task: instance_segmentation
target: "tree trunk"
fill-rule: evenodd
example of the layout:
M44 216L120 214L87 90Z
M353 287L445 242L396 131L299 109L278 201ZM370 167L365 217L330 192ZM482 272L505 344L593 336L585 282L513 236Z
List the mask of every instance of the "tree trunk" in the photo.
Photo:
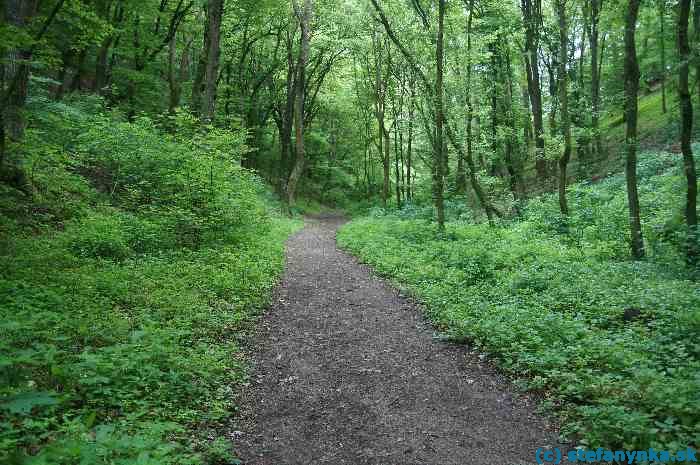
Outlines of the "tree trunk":
M399 133L399 147L401 170L400 169L401 182L401 188L400 192L404 203L408 201L405 175L405 165L406 167L405 158L404 131L400 130Z
M35 37L32 45L28 48L7 50L4 44L0 44L0 116L0 174L5 180L23 190L30 195L25 176L21 167L8 168L5 164L6 146L6 138L8 134L10 138L18 140L22 137L25 124L22 112L27 98L29 75L29 62L37 45L41 40L66 0L58 0ZM0 8L0 17L2 24L6 23L20 30L28 26L38 7L38 0L5 0Z
M568 28L566 12L566 0L555 0L556 3L555 8L557 13L559 26L559 66L558 73L560 117L561 119L561 128L564 139L564 151L558 162L559 171L558 184L558 191L560 210L563 215L567 216L569 212L566 193L567 179L567 167L570 159L571 151L571 132L568 105L568 76L566 65L568 58Z
M301 33L299 57L297 63L297 70L294 112L295 150L296 160L287 184L287 206L290 207L294 204L297 186L303 172L305 164L304 125L304 109L306 82L306 67L309 59L310 39L310 30L312 11L312 0L303 0L303 6L301 11L295 1L293 5L300 24Z
M93 82L92 91L95 93L102 93L102 89L107 85L109 72L109 51L113 43L115 38L114 34L108 34L101 42L96 55L95 68L95 78ZM123 19L123 8L120 1L115 7L113 16L112 25L116 27L120 24ZM111 5L111 1L105 5L100 15L103 19L108 20L110 15Z
M680 60L679 73L679 98L682 122L681 127L681 146L687 183L687 189L685 213L685 217L688 228L687 248L686 252L688 262L693 265L697 265L700 253L698 241L697 208L697 175L692 151L691 142L693 119L693 110L689 85L689 71L690 49L688 35L688 24L690 9L690 0L680 0L678 22L678 43ZM696 8L699 0L695 0Z
M600 13L602 0L590 0L590 24L589 45L591 56L591 105L592 109L591 124L594 141L594 148L597 158L602 157L602 140L599 126L600 110L601 112L600 85L599 60L598 56L599 50L599 29Z
M400 156L399 133L399 127L398 120L394 120L394 157L395 179L395 188L397 209L401 209L402 205L401 184L401 174L402 168L400 168Z
M532 109L535 136L536 158L535 164L538 178L542 181L547 178L547 166L545 158L545 146L543 116L542 97L539 68L539 25L542 20L541 0L521 0L521 7L525 24L525 64L527 75L528 92Z
M5 106L0 100L0 174L4 170L5 164L5 156L6 152L7 138L5 124ZM0 99L5 91L6 82L5 75L5 63L0 59ZM5 55L3 47L0 47L0 58L4 57ZM2 14L1 10L0 14Z
M434 165L435 175L433 191L434 191L434 200L437 213L438 229L443 232L445 228L444 196L444 174L445 164L443 131L444 133L444 98L443 94L444 56L444 27L445 5L446 0L438 0L438 25L436 51L436 69L437 71L435 89L435 103L436 139L434 149Z
M202 105L200 114L202 121L209 123L213 121L215 116L216 101L218 74L220 58L220 46L221 26L224 7L224 0L208 0L206 34L208 38L206 54L206 64L204 72L203 86Z
M415 79L411 76L410 83L410 89L411 93L410 97L408 119L408 133L406 161L407 161L406 169L407 191L406 193L408 201L412 201L412 154L413 132L413 124L416 94L415 93Z
M396 46L405 58L415 75L420 78L426 90L430 93L432 88L426 75L418 65L415 58L402 44L394 32L382 8L376 0L370 0L378 15L381 23L390 39ZM472 160L465 158L470 169L469 175L478 197L491 220L493 213L500 217L501 213L492 205L479 184L476 175L476 171ZM463 156L464 151L459 141L456 137L445 115L443 114L444 127L450 142L457 151Z
M103 88L106 87L108 80L108 57L110 48L113 40L111 35L104 39L98 51L96 59L95 78L93 87L93 91L97 93L101 93Z
M82 90L82 83L85 71L85 62L87 55L87 49L83 48L78 54L74 72L69 87L69 91L73 92Z
M658 0L659 28L660 59L661 61L661 81L662 103L662 111L665 115L667 111L666 88L666 61L665 38L665 26L666 4L666 0Z
M473 124L474 114L473 103L471 94L472 60L471 52L472 50L471 29L472 23L471 19L474 13L474 0L470 0L469 7L469 17L467 35L467 55L466 72L467 76L466 80L467 94L467 148L464 156L469 173L470 183L482 208L483 208L487 216L489 223L493 225L493 220L490 205L478 181L476 174L476 167L473 157ZM461 157L463 152L458 149Z
M180 57L179 64L176 71L176 56L177 58L176 34L172 35L169 45L168 66L169 98L169 113L174 114L175 110L180 106L182 91L182 83L187 80L189 72L189 57L192 40L186 41Z
M32 54L29 48L16 49L5 49L5 81L8 87L2 89L2 101L0 105L4 113L3 117L5 125L5 131L11 140L20 140L24 132L25 124L23 109L27 98L30 69L29 64ZM37 0L4 0L4 21L9 25L22 30L27 28L37 9Z
M521 101L524 113L523 130L523 138L528 154L534 140L534 133L532 123L532 115L531 108L527 86L519 85Z
M590 28L587 22L589 18L584 16L583 26L581 30L581 36L578 48L579 57L576 77L578 81L574 92L577 111L572 121L578 128L586 128L587 124L586 120L586 116L582 109L587 108L587 97L585 94L585 61L586 47L588 44L587 38ZM580 178L585 177L588 170L588 166L590 162L590 157L589 136L587 131L578 131L576 142L576 149L578 162L577 169Z
M294 104L296 92L296 65L293 52L293 39L288 30L286 39L287 47L287 74L285 83L286 89L284 107L280 109L280 122L279 126L280 146L280 152L279 187L280 193L285 193L286 191L290 173L291 151L291 141L293 121Z
M625 63L624 70L625 92L626 140L626 174L631 240L631 249L633 258L637 260L644 257L644 247L640 221L640 211L637 187L636 163L637 140L638 93L640 73L637 59L635 37L640 0L629 0L625 26Z
M694 0L693 5L694 44L695 56L695 77L697 89L697 100L700 105L700 0Z
M390 135L387 129L383 117L380 124L380 130L381 132L380 137L381 139L383 134L384 145L383 143L384 152L382 155L383 181L383 203L386 208L390 194L390 162L391 158ZM383 109L382 115L384 115L384 111Z
M404 168L399 164L402 157L402 148L401 135L400 118L403 111L403 85L402 81L397 83L400 89L400 94L398 97L394 92L392 99L392 105L394 136L394 166L396 202L398 210L402 208L401 175Z
M169 41L168 60L168 67L167 74L168 72L169 95L169 113L174 114L176 109L179 105L181 90L181 84L175 75L175 65L177 48L176 43L176 35L173 35Z
M473 18L474 0L470 0L466 29L467 39L467 60L466 95L467 117L467 140L468 150L471 149L471 129L473 114L473 110L471 98L471 37ZM458 162L456 182L456 189L459 194L463 194L466 190L466 170L464 156L458 153Z
M61 52L61 67L56 79L57 84L54 95L54 99L58 101L62 100L66 91L69 87L69 75L70 63L72 59L72 49L68 49Z
M548 114L548 119L550 134L553 138L556 136L559 130L557 123L557 114L559 103L559 82L557 78L558 70L558 50L555 48L550 50L550 63L547 67L548 77L548 85L550 97L550 110Z
M509 129L509 133L506 140L505 153L506 166L509 176L509 183L514 200L515 208L516 213L520 214L518 203L524 196L522 193L523 189L521 175L521 164L518 156L515 151L517 143L515 139L517 132L517 127L513 105L514 93L513 73L510 55L507 47L505 47L504 59L505 61L505 67L503 70L506 76L507 90L504 94L503 107ZM504 36L503 43L506 43Z
M381 45L376 32L373 41L375 64L375 81L374 85L375 99L375 115L377 122L378 133L377 146L382 162L383 177L382 194L381 200L383 208L387 208L390 195L390 138L385 124L387 84L384 76L382 76L382 66L383 56L381 52Z

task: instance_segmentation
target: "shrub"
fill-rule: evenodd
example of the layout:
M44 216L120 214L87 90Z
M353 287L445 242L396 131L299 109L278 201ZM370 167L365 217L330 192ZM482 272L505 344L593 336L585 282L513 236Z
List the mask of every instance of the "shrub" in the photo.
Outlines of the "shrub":
M263 184L251 173L237 166L237 157L246 150L242 130L201 129L188 140L162 132L154 122L143 117L129 124L102 109L100 101L62 103L32 101L26 147L36 189L33 199L9 190L0 205L0 394L0 463L71 465L78 463L110 463L189 464L218 463L229 458L221 441L208 441L216 426L234 411L234 394L246 378L238 343L267 301L284 265L283 242L299 223L278 216L263 198Z

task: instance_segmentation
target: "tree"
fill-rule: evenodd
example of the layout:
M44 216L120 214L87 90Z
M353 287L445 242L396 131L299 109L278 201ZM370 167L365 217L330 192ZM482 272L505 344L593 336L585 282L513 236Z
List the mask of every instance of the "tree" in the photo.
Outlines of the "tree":
M589 40L591 72L591 108L592 112L591 119L591 126L593 133L595 151L598 157L601 157L603 152L599 123L601 107L600 90L600 82L599 61L602 61L602 56L599 60L599 29L600 17L603 0L590 0L590 25Z
M306 81L306 67L309 59L310 37L310 29L313 10L313 0L303 0L303 5L301 8L296 2L293 2L294 10L299 22L301 34L299 56L297 63L296 82L294 110L295 150L296 159L286 187L286 202L289 208L294 204L295 196L297 185L303 171L305 163L304 128L305 113L304 112Z
M31 47L14 47L3 51L6 57L6 63L3 63L3 83L7 82L7 88L3 87L2 102L3 120L10 138L14 140L19 140L23 134L25 124L22 112L27 96L29 77L29 62L32 56ZM38 3L37 0L9 0L4 3L3 20L20 32L27 29L31 20L36 13Z
M644 257L644 246L640 220L640 210L637 186L637 179L636 168L638 101L638 95L640 72L637 58L635 37L640 0L629 0L625 23L625 67L624 65L626 137L625 143L626 157L625 173L626 175L631 243L631 249L633 258L638 260Z
M295 22L292 24L288 24L284 34L286 47L286 71L283 84L284 92L277 91L274 79L270 81L271 91L277 96L273 114L277 126L280 145L280 157L278 173L278 190L281 195L286 196L287 184L291 170L290 165L292 160L291 151L291 144L296 86L297 68L294 56L294 37L299 24Z
M390 192L390 138L389 133L386 127L385 119L388 87L388 79L389 69L384 74L385 61L388 61L389 53L389 47L384 45L378 33L374 31L372 39L375 72L374 89L374 101L375 115L378 127L377 148L382 160L383 183L382 186L382 206L386 209Z
M700 0L694 0L693 5L694 5L693 14L694 37L695 63L695 77L697 89L697 98L700 103Z
M9 169L5 166L6 144L6 139L9 135L10 140L19 141L23 134L25 126L23 111L28 94L28 87L30 71L29 63L37 47L66 0L57 0L47 17L38 33L30 41L26 41L31 34L28 30L30 26L30 21L37 12L38 4L37 0L7 0L0 11L0 18L12 28L14 34L23 34L17 44L9 49L3 44L0 48L0 178L24 189L24 176L21 169Z
M679 74L679 84L678 88L680 105L681 121L681 148L683 155L684 167L687 183L685 214L685 218L688 229L688 236L686 248L686 254L688 262L694 265L698 263L699 252L698 248L697 199L697 175L692 150L691 139L693 120L693 110L689 84L689 67L691 58L688 35L688 25L690 10L690 0L680 0L679 5L677 34L678 38L678 47L680 59Z
M220 52L221 26L224 7L224 0L207 0L206 7L206 19L203 46L198 64L197 73L193 89L193 106L198 113L203 122L212 122L215 116L215 107L219 72Z
M524 57L529 98L532 109L536 151L536 168L539 180L547 178L547 169L545 157L545 147L542 97L539 66L539 26L542 21L542 13L541 0L521 0L521 7L525 29L525 52ZM600 0L591 0L595 3Z
M182 83L186 80L189 69L190 49L192 43L192 39L186 39L180 57L179 66L177 62L177 44L176 35L173 35L169 43L168 62L168 73L169 101L168 110L170 114L174 113L176 108L180 106L182 90Z
M436 44L436 61L435 106L436 136L434 164L435 175L434 186L434 199L437 212L438 229L443 232L445 228L444 195L444 175L445 163L443 134L444 130L444 98L443 94L444 88L443 80L444 76L444 30L445 0L439 0L437 43Z
M666 59L665 34L666 0L657 0L659 23L659 38L660 54L661 76L662 109L663 114L667 112L666 89Z
M502 216L501 212L491 203L479 183L473 161L466 156L463 148L450 125L448 115L443 111L442 119L444 124L443 127L450 142L457 151L460 156L465 157L469 170L470 168L469 176L476 194L491 223L493 215ZM377 0L371 0L374 7L384 28L386 33L394 44L404 57L415 75L419 78L426 92L430 95L434 93L433 86L413 55L402 43L391 26L384 11ZM427 132L429 139L431 133ZM436 145L433 141L433 148ZM434 94L432 100L435 101ZM433 152L435 155L435 148Z
M566 191L567 181L567 168L570 158L572 147L570 122L568 104L568 75L567 71L568 53L568 29L566 5L566 0L554 0L556 13L558 18L559 32L559 44L558 71L557 75L559 94L559 104L562 134L564 138L564 150L558 162L559 169L558 186L559 205L562 215L568 215L569 213Z

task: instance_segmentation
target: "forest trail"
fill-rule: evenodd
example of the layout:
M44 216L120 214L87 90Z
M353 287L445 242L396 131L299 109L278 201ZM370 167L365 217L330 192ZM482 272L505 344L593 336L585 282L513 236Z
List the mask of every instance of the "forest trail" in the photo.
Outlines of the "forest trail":
M287 247L287 271L271 308L260 323L250 387L243 401L244 413L233 435L236 452L246 465L338 464L500 465L533 463L537 447L557 445L557 434L547 420L536 413L533 400L516 394L507 380L465 347L436 341L429 323L421 316L420 308L347 254L336 249L335 232L343 221L340 217L309 219L305 228L290 238Z

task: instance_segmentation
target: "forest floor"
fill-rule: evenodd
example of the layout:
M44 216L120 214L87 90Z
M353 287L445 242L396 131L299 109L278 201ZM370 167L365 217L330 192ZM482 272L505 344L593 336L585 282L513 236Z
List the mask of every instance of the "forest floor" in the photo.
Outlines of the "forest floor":
M245 465L272 464L420 464L443 465L451 464L494 465L534 463L536 448L557 445L556 425L536 411L537 400L517 393L511 384L484 357L469 348L435 340L430 324L422 316L420 306L381 279L354 258L336 248L335 233L344 220L334 216L309 219L305 228L291 237L287 244L287 271L271 307L260 322L248 391L244 396L242 417L233 429L237 454Z

